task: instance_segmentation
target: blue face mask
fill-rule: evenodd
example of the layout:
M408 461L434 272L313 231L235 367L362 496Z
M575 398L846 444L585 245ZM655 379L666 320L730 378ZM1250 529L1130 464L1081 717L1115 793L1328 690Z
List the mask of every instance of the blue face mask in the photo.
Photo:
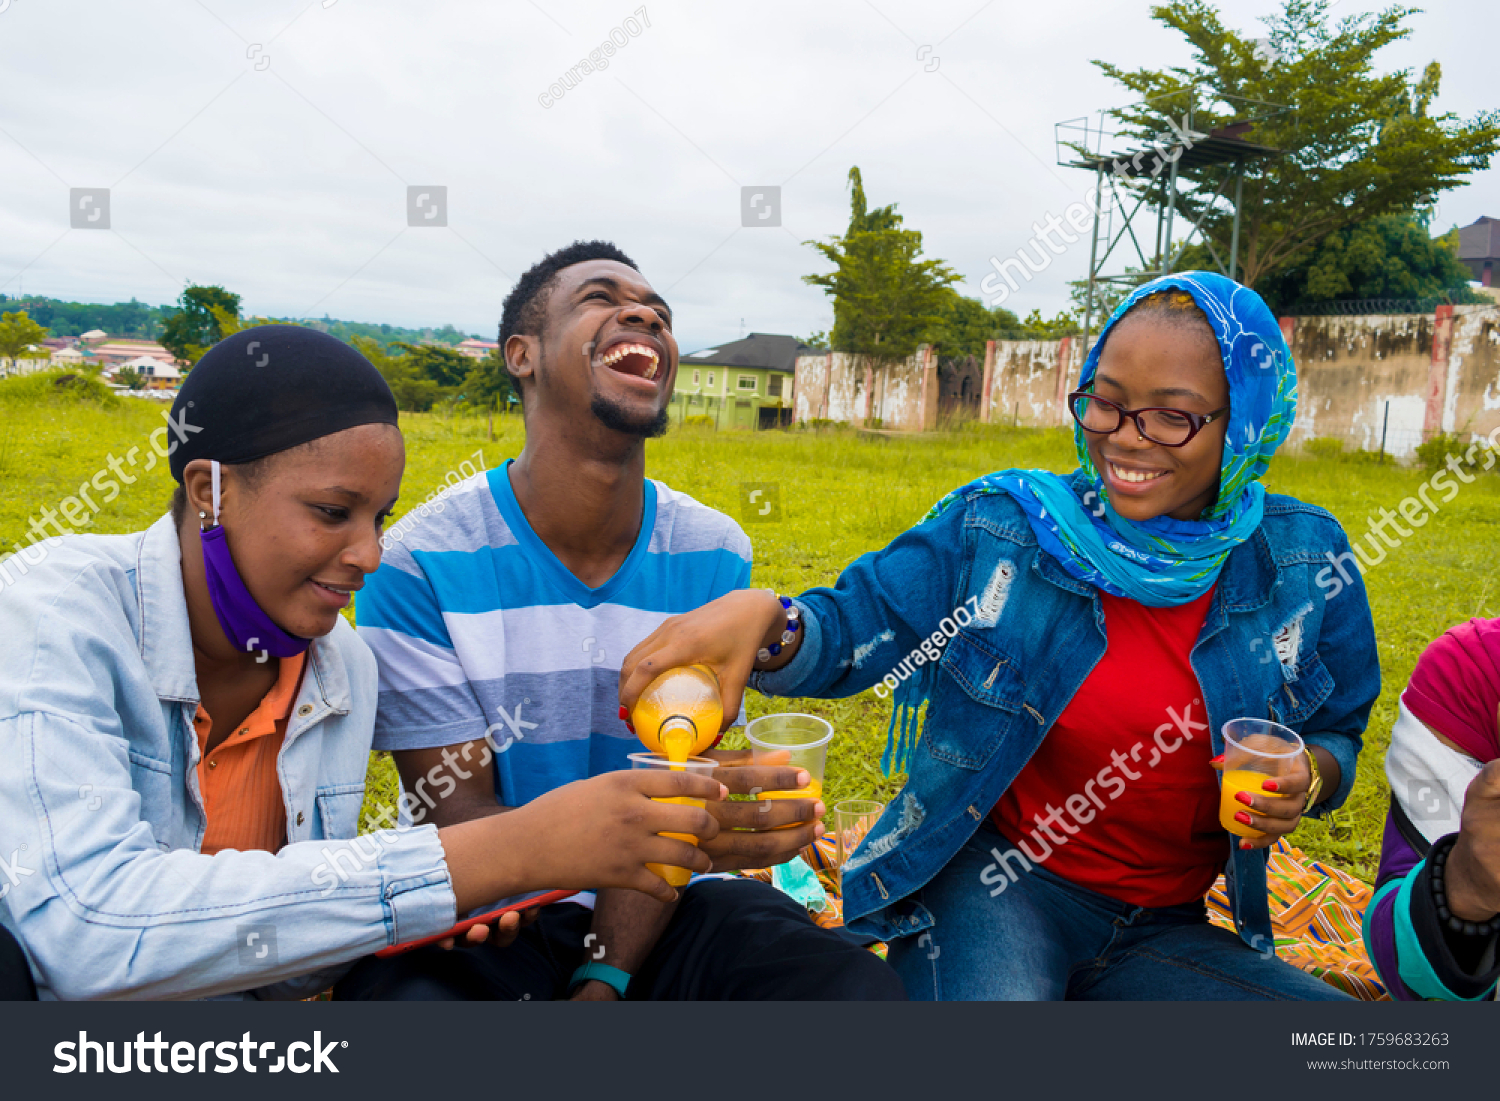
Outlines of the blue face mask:
M262 651L278 658L295 656L308 650L311 640L292 635L280 628L256 602L247 589L233 561L225 531L219 524L220 498L220 463L212 461L213 527L200 531L200 537L208 589L213 608L224 632L236 647L247 652Z

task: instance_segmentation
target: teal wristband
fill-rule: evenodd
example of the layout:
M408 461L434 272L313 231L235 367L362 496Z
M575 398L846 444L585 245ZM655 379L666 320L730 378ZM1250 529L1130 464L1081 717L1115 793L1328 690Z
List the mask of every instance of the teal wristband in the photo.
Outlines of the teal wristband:
M632 976L618 968L596 961L587 961L572 974L569 989L570 994L579 986L589 981L599 981L613 988L621 1000L625 1000L626 992Z

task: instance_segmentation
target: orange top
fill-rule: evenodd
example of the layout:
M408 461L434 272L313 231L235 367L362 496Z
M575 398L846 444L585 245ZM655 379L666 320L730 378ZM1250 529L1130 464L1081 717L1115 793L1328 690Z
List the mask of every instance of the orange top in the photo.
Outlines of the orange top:
M200 703L194 722L200 755L198 778L208 823L200 851L210 855L226 849L278 851L286 843L286 814L276 765L305 664L306 654L300 654L280 659L277 682L241 726L210 753L204 752L211 735L212 720Z

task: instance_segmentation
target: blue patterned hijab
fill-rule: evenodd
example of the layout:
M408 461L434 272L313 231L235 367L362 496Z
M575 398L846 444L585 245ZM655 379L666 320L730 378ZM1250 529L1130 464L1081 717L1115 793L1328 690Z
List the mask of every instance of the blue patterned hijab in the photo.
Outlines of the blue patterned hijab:
M1162 276L1137 288L1115 311L1086 360L1078 387L1087 387L1095 376L1102 350L1112 330L1139 300L1149 295L1176 289L1188 293L1206 317L1219 343L1228 383L1230 411L1222 456L1219 495L1206 517L1185 522L1165 515L1137 523L1120 516L1109 501L1106 486L1089 458L1084 431L1075 424L1074 435L1080 470L1066 477L1044 470L1012 470L989 475L947 495L924 517L924 522L975 492L1010 494L1022 507L1039 544L1071 576L1111 594L1156 607L1181 605L1203 596L1214 585L1230 552L1252 535L1262 520L1265 491L1260 482L1270 458L1292 429L1296 402L1296 369L1277 320L1258 293L1219 274L1197 271ZM899 687L884 766L902 768L915 740L916 713L934 686L935 666L928 665Z
M1216 273L1188 272L1161 277L1138 288L1116 309L1086 361L1079 388L1091 384L1109 333L1140 298L1174 289L1189 293L1208 320L1218 341L1229 386L1229 421L1224 444L1218 499L1206 518L1187 521L1161 516L1143 521L1126 520L1114 510L1102 478L1089 459L1084 431L1075 424L1074 435L1084 488L1075 492L1075 478L1040 470L1002 472L980 480L984 489L1008 493L1022 506L1040 545L1072 576L1109 593L1155 607L1179 605L1201 597L1213 586L1229 553L1252 534L1262 519L1265 490L1259 482L1273 453L1291 431L1296 405L1296 371L1278 323L1258 293ZM958 495L950 493L928 516L942 512Z

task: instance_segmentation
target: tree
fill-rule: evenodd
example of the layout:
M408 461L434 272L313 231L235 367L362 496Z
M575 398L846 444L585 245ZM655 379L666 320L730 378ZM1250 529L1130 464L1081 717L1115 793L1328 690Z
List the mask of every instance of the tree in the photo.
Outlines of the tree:
M462 391L467 401L476 407L489 410L507 409L514 398L519 401L519 393L514 378L508 370L499 349L494 349L478 361L468 360L472 365L462 381Z
M415 344L406 342L393 342L390 346L401 350L419 375L431 379L442 387L458 387L462 384L473 367L474 360L450 346L430 343Z
M116 384L124 386L133 391L143 390L145 384L144 379L134 368L123 367L114 374L114 380Z
M986 341L1012 335L1022 326L1015 314L1001 307L989 308L981 300L965 297L948 286L937 320L926 332L925 341L935 345L944 356L984 356Z
M844 235L821 242L805 241L836 266L833 273L803 276L804 282L821 287L834 299L834 325L831 336L832 348L888 361L907 358L938 321L959 275L938 259L921 259L922 233L903 228L903 217L895 212L895 203L869 211L858 166L850 169L851 218Z
M1328 235L1303 259L1266 277L1259 291L1277 313L1299 304L1375 298L1404 299L1446 298L1454 302L1491 301L1468 290L1469 271L1457 258L1457 229L1434 239L1416 215L1390 214L1366 221Z
M190 364L195 363L207 350L224 337L223 320L225 316L238 318L240 297L217 285L207 286L189 285L179 297L177 310L168 316L163 326L160 341L178 360Z
M8 373L14 372L17 358L49 358L51 354L41 343L49 335L47 329L38 324L24 311L0 313L0 357L9 363Z
M409 355L391 355L374 337L357 335L351 338L351 344L373 364L391 388L399 409L406 411L424 412L429 410L444 393L437 382L423 375L417 368Z
M1126 70L1098 59L1093 64L1142 98L1141 104L1113 112L1127 134L1145 143L1180 124L1191 103L1193 132L1201 134L1262 113L1245 139L1284 151L1285 155L1249 161L1244 175L1238 278L1252 287L1277 271L1306 261L1328 235L1373 218L1427 208L1444 192L1488 165L1500 142L1500 111L1483 111L1467 120L1430 111L1440 85L1441 67L1432 62L1414 84L1405 70L1382 75L1374 72L1373 57L1381 48L1410 34L1405 22L1415 9L1396 7L1329 20L1333 0L1284 0L1280 12L1265 19L1270 41L1263 43L1225 27L1217 10L1206 0L1178 0L1151 8L1152 18L1182 34L1194 49L1192 65L1164 70ZM1193 188L1178 196L1179 211L1191 221L1204 214L1203 236L1228 264L1233 203L1211 198L1222 183L1227 197L1234 194L1229 165L1216 165L1195 171ZM1248 101L1288 106L1286 113L1232 107Z

